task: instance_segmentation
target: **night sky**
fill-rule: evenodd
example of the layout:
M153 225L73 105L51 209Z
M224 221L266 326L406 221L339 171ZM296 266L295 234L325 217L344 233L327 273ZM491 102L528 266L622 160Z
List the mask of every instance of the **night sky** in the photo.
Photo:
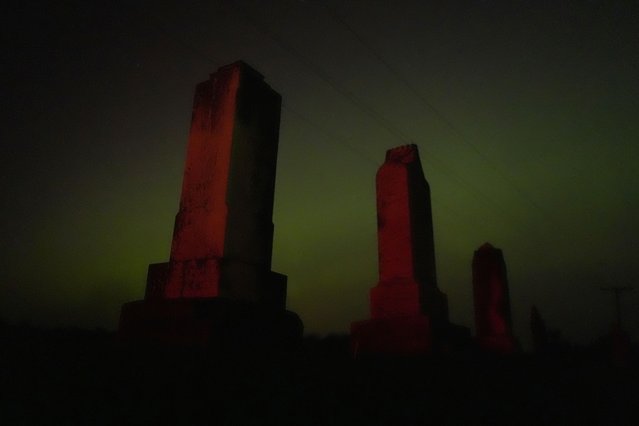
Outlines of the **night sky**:
M409 143L418 144L425 174L431 186L439 287L448 295L452 321L473 327L471 261L474 250L487 241L505 251L516 335L528 344L530 306L536 304L547 323L575 343L588 343L607 332L614 317L612 294L601 292L601 286L639 286L639 5L630 1L293 1L219 1L129 3L93 1L17 2L2 9L2 122L0 127L3 200L1 214L0 317L12 322L27 321L36 325L116 328L121 303L143 298L147 264L168 260L174 216L177 212L194 87L222 65L242 59L256 68L283 98L274 216L275 230L273 270L289 275L288 308L300 314L309 333L346 332L351 321L368 318L368 290L378 282L374 175L388 148ZM622 298L623 324L635 341L639 338L639 287Z

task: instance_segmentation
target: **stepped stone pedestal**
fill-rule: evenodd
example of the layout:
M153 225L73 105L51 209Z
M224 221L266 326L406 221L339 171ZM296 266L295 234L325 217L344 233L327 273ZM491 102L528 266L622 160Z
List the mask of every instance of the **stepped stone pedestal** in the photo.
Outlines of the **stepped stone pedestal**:
M463 330L449 323L447 297L438 288L436 278L435 257L430 192L428 184L423 173L416 144L389 149L384 163L378 170L376 180L378 230L379 282L370 292L371 319L351 324L352 351L355 355L366 354L408 355L429 353L446 344L447 336L454 334L464 334Z
M122 340L167 343L203 343L219 341L220 337L236 335L236 339L285 340L301 336L301 323L295 314L285 311L287 276L271 271L273 228L272 218L281 104L281 97L263 81L263 76L243 62L237 62L221 68L196 87L179 210L176 216L169 262L149 265L145 300L124 304L121 314L119 334Z

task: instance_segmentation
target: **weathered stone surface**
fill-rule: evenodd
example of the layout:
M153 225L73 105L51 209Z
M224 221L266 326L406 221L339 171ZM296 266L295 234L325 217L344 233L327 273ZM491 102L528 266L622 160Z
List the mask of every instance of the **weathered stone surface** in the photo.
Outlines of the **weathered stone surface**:
M442 342L450 328L446 296L437 287L430 190L422 170L417 147L413 144L388 150L384 164L379 169L376 175L378 231L379 283L370 291L371 320L353 323L351 327L351 341L354 354L369 353L401 355L427 353Z
M428 314L434 322L447 322L448 318L447 300L444 294L440 292L437 286L430 190L423 173L416 145L407 145L388 150L384 164L379 169L376 177L378 228L379 283L371 292L371 313L373 318L404 315Z
M285 311L287 276L271 271L273 232L272 218L281 104L281 97L263 81L263 76L241 61L221 68L196 87L179 211L176 216L169 262L149 265L145 301L126 304L122 309L120 331L122 339L181 341L185 339L196 343L208 336L218 335L228 325L227 332L254 339L260 327L259 316L268 311L264 318L265 324L280 324L276 318L295 316ZM245 314L253 319L242 322L237 319ZM179 334L171 330L176 327L180 329Z
M261 286L271 284L270 273L273 233L272 216L280 118L281 97L264 82L262 76L241 61L219 69L209 80L199 84L196 89L179 212L176 216L167 281L162 294L167 298L220 296L252 301L263 301Z
M507 273L502 251L485 242L474 254L472 265L473 277L473 287L475 314L476 338L481 348L502 353L509 353L517 350L517 343L512 334L512 325Z

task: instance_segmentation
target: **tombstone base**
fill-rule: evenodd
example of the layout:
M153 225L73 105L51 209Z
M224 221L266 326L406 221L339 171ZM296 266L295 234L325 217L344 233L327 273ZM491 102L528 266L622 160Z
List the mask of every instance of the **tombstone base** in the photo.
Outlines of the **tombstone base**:
M127 344L154 345L201 346L218 347L222 350L229 350L255 348L271 348L288 346L297 343L302 337L303 325L298 316L291 311L267 309L258 305L221 298L210 298L184 299L144 300L131 302L124 304L121 311L118 335L120 342Z
M519 345L516 339L511 335L503 334L501 335L496 335L478 338L476 340L478 345L481 350L492 353L505 355L515 353L519 351Z
M423 315L375 319L351 323L351 351L354 357L366 355L415 356L439 353L457 352L462 353L466 352L473 346L469 328L448 322L438 325L434 324L430 317Z
M448 303L446 295L436 288L432 288L420 289L420 285L417 281L405 280L397 280L394 282L381 282L370 290L370 296L371 314L372 318L388 318L420 316L423 312L427 312L431 319L436 322L448 322ZM425 304L428 310L423 311L420 300L420 293L427 295Z
M287 276L270 270L263 267L236 260L222 258L210 257L196 259L150 264L148 269L145 299L150 300L157 300L178 298L193 299L204 299L221 297L266 305L273 309L285 310L286 300Z
M402 317L374 319L351 323L351 347L354 357L367 354L382 355L421 355L431 353L433 344L431 322L429 317L422 315Z

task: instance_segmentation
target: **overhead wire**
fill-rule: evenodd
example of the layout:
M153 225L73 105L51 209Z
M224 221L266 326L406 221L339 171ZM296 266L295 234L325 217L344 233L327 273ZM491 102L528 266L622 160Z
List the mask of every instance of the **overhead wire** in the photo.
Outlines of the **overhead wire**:
M368 163L374 165L378 165L379 162L374 160L374 159L351 144L346 139L335 134L322 127L310 119L305 115L289 107L283 103L281 108L301 121L305 122L307 126L308 126L321 133L326 137L328 142L341 147L345 148Z
M282 108L285 112L304 124L308 127L324 135L328 143L332 143L337 147L350 152L357 158L373 166L377 167L382 162L373 158L369 155L356 147L344 138L339 136L328 130L296 109L283 102ZM151 26L164 37L190 53L190 59L195 59L208 67L212 65L218 67L223 65L220 60L211 59L210 55L195 47L170 31L166 26L152 20L146 19L145 23ZM438 204L446 213L459 217L465 216L463 214L444 200L440 200ZM470 230L472 227L465 221L461 221L462 226L466 227Z
M304 114L298 111L289 105L284 101L281 108L287 113L293 116L299 121L303 122L309 127L322 134L326 137L327 142L332 143L338 147L343 148L368 163L374 165L378 165L379 161L374 160L371 156L359 149L342 137L324 128ZM219 60L211 60L209 54L195 47L180 37L174 36L163 24L145 18L144 22L152 26L162 35L191 54L191 59L195 58L200 62L209 66L213 65L216 69L224 64ZM142 15L142 10L137 10L138 14ZM219 2L224 4L224 1Z
M367 115L378 125L405 144L415 144L415 141L383 115L370 106L350 90L331 77L325 70L284 40L265 25L254 18L244 7L234 0L226 0L226 2L257 30L275 43L282 49L294 57L311 72L318 77L334 90ZM459 186L464 188L467 192L481 202L486 204L491 208L499 211L502 215L511 216L499 203L459 176L437 156L429 150L424 159L440 170Z
M293 55L304 65L312 69L317 76L374 120L384 124L381 126L408 145L414 141L389 121L364 103L350 91L343 87L335 81L319 67L292 48L288 49L288 44L279 42L280 38L255 21L245 10L247 15L243 15L249 23L262 33L268 32L270 38L283 49ZM369 164L376 165L381 164L345 140L326 129L295 109L283 104L282 109L315 130L327 136L327 141L332 142L337 146L347 150ZM198 59L209 66L213 63L217 63L217 67L221 65L220 61L211 61L210 56L200 50L193 47L188 43L172 34L162 25L155 22L154 26L166 37L192 53ZM479 200L488 204L491 208L499 210L503 214L507 214L502 207L493 202L487 197L482 198L478 195L479 191L450 171L443 171L459 185L465 187L466 191ZM436 167L447 168L434 154L430 153L425 159ZM449 205L446 209L457 216L462 215ZM235 2L231 2L233 6L238 6ZM222 0L222 4L230 1Z
M520 198L527 202L530 206L543 213L543 209L536 203L517 185L512 180L507 174L473 144L451 120L419 91L416 86L406 79L402 73L381 55L377 49L373 46L362 36L347 22L340 16L336 10L328 5L324 5L324 9L331 18L347 30L368 52L372 56L381 64L385 67L387 71L420 101L425 110L430 112L449 128L456 137L460 141L468 147L482 160L493 169L494 172L518 194Z

